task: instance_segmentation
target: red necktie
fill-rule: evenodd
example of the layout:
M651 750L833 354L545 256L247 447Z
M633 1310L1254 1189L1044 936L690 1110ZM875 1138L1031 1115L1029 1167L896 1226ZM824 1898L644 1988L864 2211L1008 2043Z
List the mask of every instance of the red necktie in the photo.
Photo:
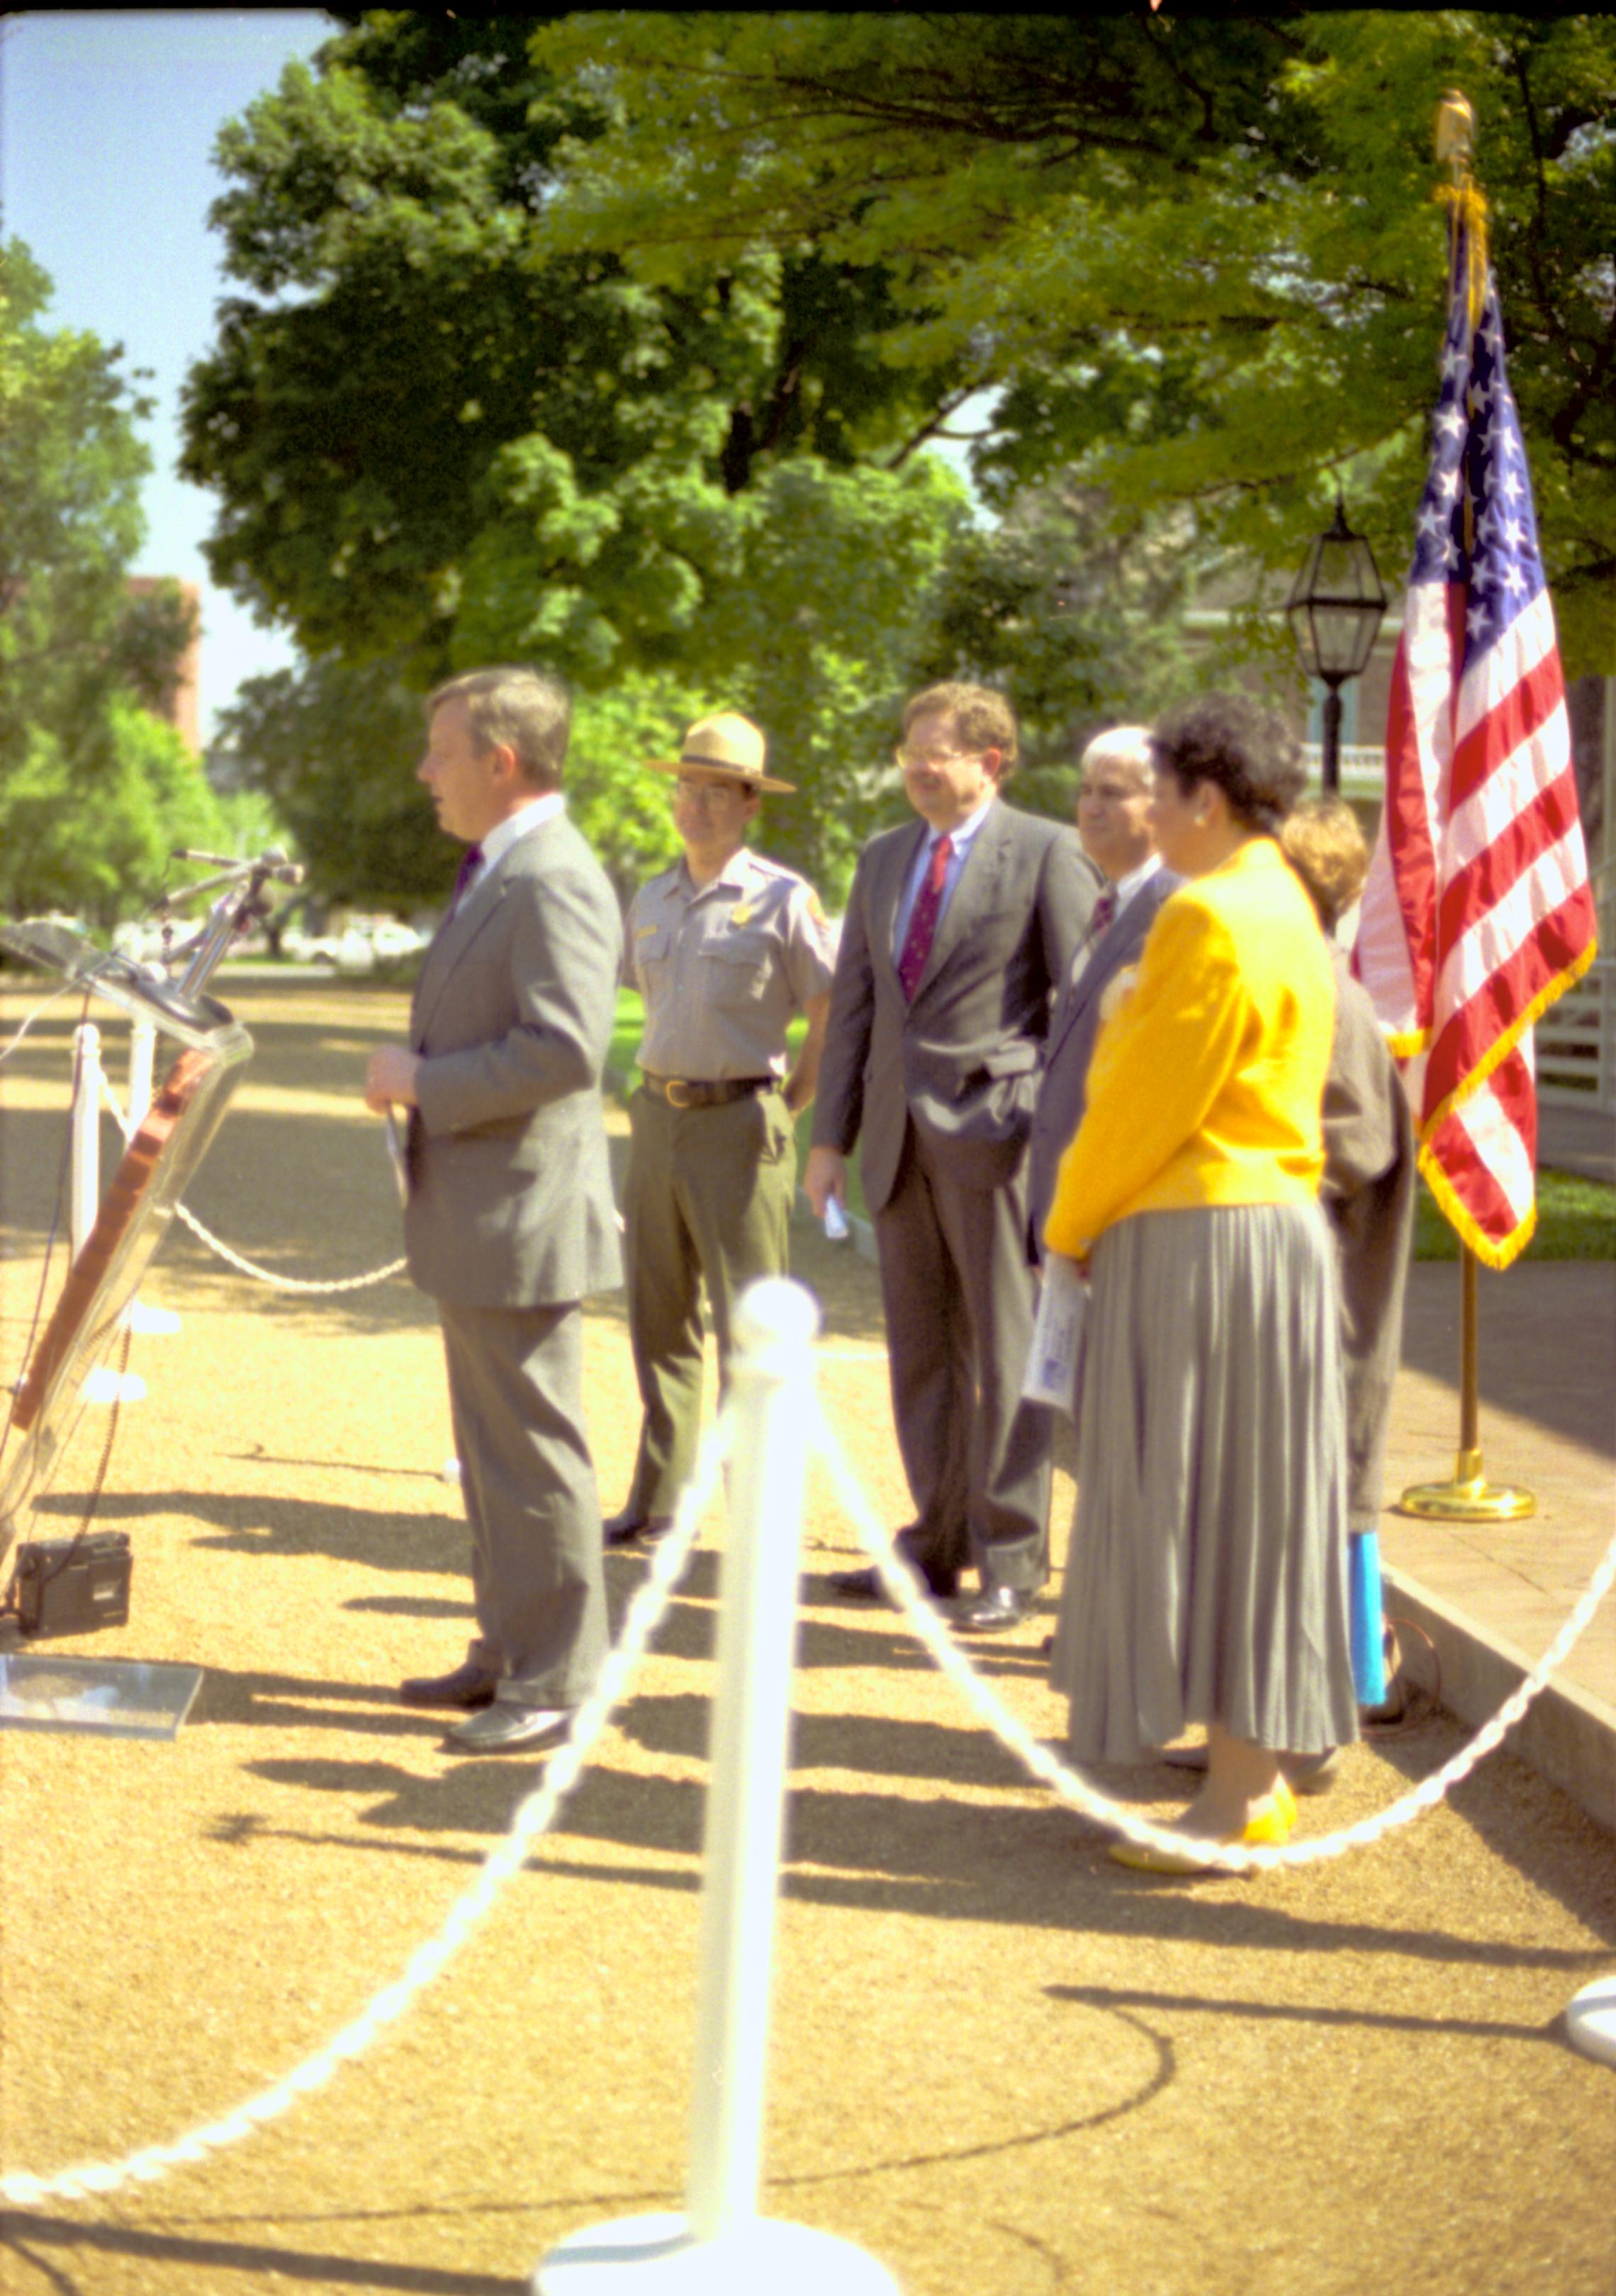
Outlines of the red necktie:
M912 1002L930 955L941 907L947 866L954 849L951 838L945 833L933 847L927 873L914 905L898 967L899 981L906 1001Z
M461 859L455 886L447 913L447 918L453 917L481 864L483 857L481 846L474 844L467 848Z
M1109 884L1103 889L1097 898L1091 914L1087 938L1090 942L1097 941L1108 928L1117 911L1117 894L1114 887Z

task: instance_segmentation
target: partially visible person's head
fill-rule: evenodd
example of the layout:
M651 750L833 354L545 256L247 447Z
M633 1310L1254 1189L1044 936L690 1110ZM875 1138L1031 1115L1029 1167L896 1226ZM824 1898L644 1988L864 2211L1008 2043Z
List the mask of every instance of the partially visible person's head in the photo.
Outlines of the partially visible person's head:
M906 701L902 718L904 739L897 756L911 805L934 829L950 830L975 812L1013 771L1018 752L1017 722L1012 707L1003 696L979 685L952 680L923 690Z
M1278 713L1248 695L1236 693L1215 693L1168 711L1153 728L1150 739L1155 771L1171 775L1186 796L1201 783L1210 783L1222 792L1232 817L1243 829L1275 836L1306 784L1298 741Z
M1296 806L1283 824L1279 841L1291 865L1310 895L1325 931L1333 934L1341 918L1360 895L1369 867L1369 854L1360 826L1350 807L1337 796L1307 800Z
M1196 876L1221 865L1244 841L1256 835L1276 836L1304 784L1299 745L1279 715L1243 693L1213 693L1166 713L1152 731L1151 744L1155 768L1150 818L1157 846L1169 867L1185 875Z
M556 676L527 666L500 666L463 673L443 683L428 696L425 707L430 723L445 706L459 705L472 742L483 752L500 746L510 749L528 796L546 793L560 788L570 726L571 701L568 687Z
M1113 883L1142 867L1155 849L1150 816L1154 767L1149 727L1122 726L1100 734L1086 746L1079 761L1076 820L1080 840L1087 855Z

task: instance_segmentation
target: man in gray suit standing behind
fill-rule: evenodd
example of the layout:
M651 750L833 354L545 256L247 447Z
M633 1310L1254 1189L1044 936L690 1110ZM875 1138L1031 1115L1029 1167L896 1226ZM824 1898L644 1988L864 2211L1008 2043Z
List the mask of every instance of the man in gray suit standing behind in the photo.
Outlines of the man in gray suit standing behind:
M1147 727L1130 726L1103 733L1087 746L1080 761L1076 818L1083 849L1105 879L1072 965L1055 998L1028 1152L1028 1241L1030 1259L1043 1264L1043 1229L1052 1201L1061 1160L1083 1119L1088 1070L1099 1031L1105 990L1126 968L1136 964L1159 907L1184 881L1161 866L1149 823L1154 767ZM997 1585L977 1607L975 1631L1000 1631L1014 1627L1030 1608L1031 1595L1048 1578L1047 1519L1033 1539L1002 1544L995 1557ZM1023 1401L1012 1442L1018 1446L1032 1441L1029 1423L1049 1423L1046 1405Z
M1106 880L1073 968L1057 995L1029 1143L1029 1210L1031 1248L1040 1265L1043 1259L1043 1227L1050 1208L1062 1155L1078 1129L1085 1110L1087 1078L1101 1022L1103 991L1123 969L1136 964L1160 905L1185 881L1161 867L1149 819L1154 770L1147 727L1125 726L1103 733L1088 743L1079 762L1076 821L1084 849Z
M411 1279L437 1300L444 1336L453 1423L470 1529L476 1629L465 1661L447 1675L405 1682L405 1703L463 1710L447 1743L478 1754L533 1750L558 1737L595 1683L608 1646L598 1502L581 1409L581 1299L620 1283L621 1270L600 1093L622 951L619 906L604 873L565 812L560 781L570 727L570 700L559 680L527 668L496 668L456 676L428 697L429 743L417 774L433 795L440 827L466 844L452 905L422 965L412 1008L409 1046L383 1046L368 1063L366 1105L409 1108L405 1233Z
M1049 1484L1048 1419L1015 1411L1030 1340L1032 1286L1027 1254L1026 1144L1054 991L1067 980L1095 897L1095 880L1069 828L1011 808L998 796L1017 757L1017 721L1005 699L980 686L951 683L923 691L906 704L898 760L917 822L875 836L857 862L841 943L804 1187L819 1218L831 1196L845 1201L845 1158L861 1140L861 1176L878 1247L895 1420L917 1519L898 1535L898 1551L936 1597L955 1596L961 1570L974 1561L981 1591L954 1620L966 1628L997 1623L999 1550L1020 1552L1045 1539ZM833 1576L839 1593L880 1600L877 1574L865 1569Z

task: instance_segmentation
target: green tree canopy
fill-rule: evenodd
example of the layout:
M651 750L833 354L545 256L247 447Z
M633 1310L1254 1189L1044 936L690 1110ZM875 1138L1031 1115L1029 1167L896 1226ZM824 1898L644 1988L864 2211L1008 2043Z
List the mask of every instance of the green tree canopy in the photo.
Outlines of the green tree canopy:
M822 259L878 269L901 320L880 342L888 363L1002 387L978 476L997 502L1061 472L1104 488L1124 519L1170 499L1194 504L1204 534L1271 567L1294 564L1338 474L1347 474L1353 512L1390 569L1407 562L1444 306L1446 232L1432 205L1431 117L1442 90L1462 86L1478 112L1478 172L1492 205L1494 253L1547 564L1571 671L1616 668L1616 286L1610 219L1616 208L1616 24L1609 16L1513 16L1457 11L1173 13L1107 16L718 13L568 15L536 30L531 53L553 86L552 119L588 98L597 117L557 148L561 185L544 210L547 244L619 258L637 279L671 288L723 258L740 265L811 243Z
M1183 617L1196 562L1193 517L1182 511L1123 522L1103 494L1070 485L1024 488L997 528L972 529L952 549L912 663L915 682L963 677L994 685L1013 696L1020 720L1021 747L1013 801L1067 820L1072 812L1076 757L1094 733L1119 724L1146 722L1206 679L1209 654L1195 657L1185 643Z
M19 242L0 248L0 909L17 913L54 906L84 911L103 923L138 910L161 882L168 847L178 841L212 841L217 815L199 767L176 734L145 710L166 701L191 635L191 616L176 584L132 595L127 570L144 535L137 492L151 463L133 425L146 407L119 371L119 354L88 333L45 326L51 282Z
M452 669L502 660L543 661L578 687L572 803L609 865L625 885L669 849L664 787L642 771L643 740L665 747L703 709L737 707L758 718L798 798L770 808L770 843L834 893L882 791L896 711L935 582L967 512L964 488L932 459L906 454L954 386L925 362L889 363L881 345L898 318L882 267L825 260L810 246L726 259L669 286L637 279L617 256L547 250L541 231L560 143L602 133L605 117L585 89L565 97L526 54L533 19L466 20L368 14L224 133L219 155L233 184L214 211L240 294L222 308L219 341L188 384L185 469L222 498L210 559L217 578L291 628L313 660L307 676L258 682L228 722L222 769L272 795L323 886L405 903L440 893L450 866L410 777L417 739L411 699Z
M417 684L490 655L540 656L586 685L625 671L701 665L706 605L744 558L751 523L741 499L770 469L800 454L850 469L923 422L935 381L924 361L895 368L880 357L882 330L893 320L881 268L824 261L811 247L699 267L677 287L649 284L611 253L546 250L539 234L559 144L599 133L600 112L586 92L563 96L525 54L533 19L429 20L395 12L367 16L224 131L218 157L233 184L213 210L240 293L223 306L217 348L193 370L187 390L185 474L217 489L223 507L208 555L216 578L291 627L309 653L409 657Z
M565 776L570 810L624 894L678 850L666 806L669 783L644 768L650 757L675 757L685 725L713 709L742 709L765 728L772 770L795 785L795 797L770 800L761 843L839 899L860 842L882 809L900 701L927 628L926 611L964 515L959 485L941 465L924 458L901 472L858 474L801 455L775 464L748 493L737 516L734 577L710 594L697 663L687 670L629 668L597 690L579 689ZM394 655L355 662L335 654L247 684L223 718L209 765L222 789L255 788L269 798L310 867L312 886L328 898L369 898L404 909L446 898L455 865L414 774L422 742L417 660ZM473 659L512 658L521 629L490 622Z

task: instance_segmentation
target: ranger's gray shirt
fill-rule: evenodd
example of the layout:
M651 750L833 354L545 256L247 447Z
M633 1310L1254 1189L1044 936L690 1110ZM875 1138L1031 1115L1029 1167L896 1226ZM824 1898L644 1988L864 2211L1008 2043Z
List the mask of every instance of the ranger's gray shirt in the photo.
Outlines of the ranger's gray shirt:
M646 1001L639 1066L652 1076L711 1082L786 1073L786 1027L810 999L829 990L834 970L834 938L814 890L797 873L742 847L711 883L696 890L682 860L648 882L636 896L628 917L627 955L629 976Z

